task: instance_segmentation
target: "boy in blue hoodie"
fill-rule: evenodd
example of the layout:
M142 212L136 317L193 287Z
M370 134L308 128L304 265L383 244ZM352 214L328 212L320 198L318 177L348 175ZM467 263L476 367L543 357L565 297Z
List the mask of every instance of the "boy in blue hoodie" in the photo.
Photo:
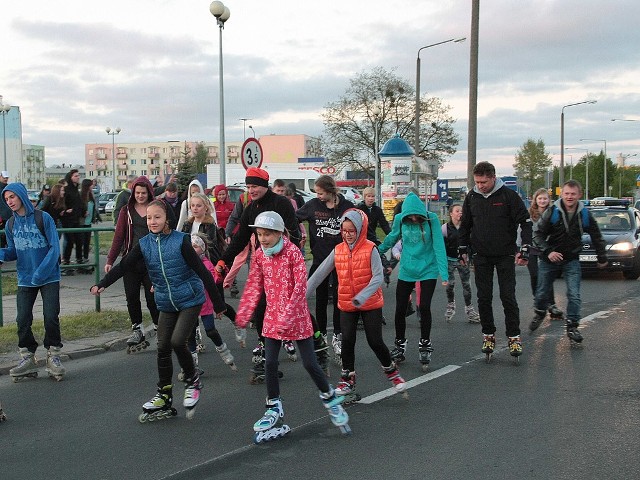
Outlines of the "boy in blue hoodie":
M44 324L45 329L44 346L48 350L46 372L60 381L65 372L59 357L62 346L59 321L60 303L60 269L59 265L60 255L59 240L55 224L51 216L45 212L38 212L43 217L41 226L36 220L34 208L29 200L27 190L22 183L11 183L2 191L3 198L13 213L13 221L6 224L7 247L0 249L0 265L6 261L18 260L16 266L18 283L17 306L18 346L22 358L18 366L10 370L10 375L15 379L26 376L37 377L37 365L35 359L35 352L38 346L32 331L33 307L39 291L43 300Z

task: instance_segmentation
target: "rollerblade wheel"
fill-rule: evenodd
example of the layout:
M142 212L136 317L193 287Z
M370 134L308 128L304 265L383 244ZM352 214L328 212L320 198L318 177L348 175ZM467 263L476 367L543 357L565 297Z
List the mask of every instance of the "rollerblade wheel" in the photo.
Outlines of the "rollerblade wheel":
M485 360L488 365L491 361L492 359L492 353L486 353L485 356Z
M429 366L429 364L427 363L423 363L421 366L422 371L425 372L428 370Z

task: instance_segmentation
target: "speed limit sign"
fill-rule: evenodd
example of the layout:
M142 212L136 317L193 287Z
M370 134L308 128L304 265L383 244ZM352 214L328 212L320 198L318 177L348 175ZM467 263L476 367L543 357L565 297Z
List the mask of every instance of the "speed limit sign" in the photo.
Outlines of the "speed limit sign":
M259 142L256 138L247 138L243 144L241 154L241 161L244 168L247 169L253 167L259 168L262 164L263 160L263 153L262 148Z

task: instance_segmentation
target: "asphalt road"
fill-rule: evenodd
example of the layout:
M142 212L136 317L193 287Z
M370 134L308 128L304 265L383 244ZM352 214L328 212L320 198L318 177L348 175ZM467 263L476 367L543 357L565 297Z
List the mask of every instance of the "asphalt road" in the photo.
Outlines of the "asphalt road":
M640 383L634 346L639 344L637 282L624 281L618 275L602 275L585 279L583 286L584 348L571 349L560 322L547 322L532 336L526 332L532 305L526 268L518 269L518 283L525 351L518 366L505 350L499 350L489 365L480 353L480 326L466 323L460 310L461 293L458 289L458 312L450 325L443 321L446 300L443 290L435 295L432 339L435 349L430 372L423 373L417 361L418 324L414 315L408 320L409 359L400 370L411 386L408 400L397 394L382 398L389 385L360 331L355 361L362 402L348 408L353 435L344 438L331 424L311 382L301 366L281 355L282 389L287 423L294 429L286 438L258 446L252 445L252 425L264 412L265 386L248 385L251 342L244 351L235 344L230 323L225 321L218 326L236 356L240 372L233 372L221 362L211 343L201 357L205 386L194 420L186 421L181 403L182 385L175 389L178 418L140 425L137 420L142 404L155 393L155 348L133 356L120 351L65 363L69 374L60 384L42 377L13 384L8 376L0 376L0 398L10 420L0 425L0 479L114 479L137 478L171 479L306 478L398 479L636 478L640 469L636 446L640 443ZM385 289L387 319L392 319L393 288ZM504 326L498 322L498 348L505 348ZM389 345L393 339L392 320L383 331ZM555 291L561 307L565 305L560 283ZM335 384L340 370L333 364L331 378Z

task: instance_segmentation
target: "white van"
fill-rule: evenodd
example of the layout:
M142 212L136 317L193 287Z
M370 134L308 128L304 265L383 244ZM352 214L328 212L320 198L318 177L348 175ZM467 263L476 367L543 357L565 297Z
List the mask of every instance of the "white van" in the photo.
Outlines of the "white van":
M314 185L315 181L321 174L316 167L300 166L290 163L273 163L271 164L263 164L262 168L268 172L270 184L276 179L281 179L287 184L294 183L297 190L304 191L314 195ZM225 169L226 185L244 184L246 176L246 170L239 164L227 164ZM207 167L207 187L212 188L220 183L219 168L219 164L209 164Z

